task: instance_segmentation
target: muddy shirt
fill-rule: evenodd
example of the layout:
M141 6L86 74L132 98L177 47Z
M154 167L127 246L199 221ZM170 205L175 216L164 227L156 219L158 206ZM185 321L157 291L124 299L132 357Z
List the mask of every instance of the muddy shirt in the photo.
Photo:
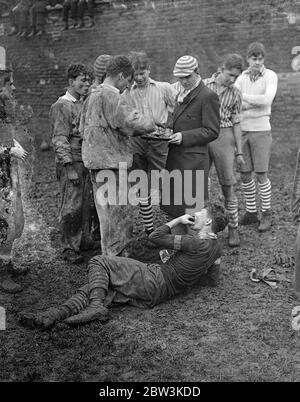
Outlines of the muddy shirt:
M196 284L202 275L206 273L208 268L221 256L221 249L217 239L200 239L199 237L191 235L173 235L168 225L163 225L156 229L149 237L151 241L168 249L178 250L165 264L161 264L162 272L167 285L168 295L168 299L179 293L183 290Z
M149 121L149 118L144 117L122 98L118 89L106 84L101 84L96 90L89 95L84 116L85 121L84 124L82 150L82 156L85 166L89 169L117 169L119 166L119 162L126 162L127 168L131 168L133 156L130 141L130 136L153 131L155 127L153 123Z
M73 162L74 161L82 161L81 150L82 138L77 128L76 130L76 121L82 107L82 101L77 101L68 91L65 95L59 98L51 107L49 116L51 125L52 135L52 143L54 146L56 157L56 163L64 164Z

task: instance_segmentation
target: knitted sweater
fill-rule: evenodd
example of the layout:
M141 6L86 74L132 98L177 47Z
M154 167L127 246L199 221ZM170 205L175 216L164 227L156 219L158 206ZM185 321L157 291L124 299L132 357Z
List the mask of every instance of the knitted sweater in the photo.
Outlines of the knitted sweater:
M243 102L241 117L241 127L243 131L269 131L271 128L270 122L271 106L277 91L278 78L275 72L266 68L263 75L253 82L250 79L250 75L248 70L244 71L237 79L235 84L238 89L242 92Z

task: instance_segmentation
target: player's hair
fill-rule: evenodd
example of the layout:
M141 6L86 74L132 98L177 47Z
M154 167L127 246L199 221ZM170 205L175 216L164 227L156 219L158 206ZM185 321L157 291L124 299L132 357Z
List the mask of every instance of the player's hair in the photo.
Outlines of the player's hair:
M129 54L129 58L133 66L134 70L139 70L137 69L144 70L148 70L150 69L150 65L149 60L146 53L142 51L136 52L138 51L131 51Z
M107 76L116 77L119 73L123 73L124 77L126 78L130 76L133 77L134 70L133 69L132 63L130 62L129 58L123 55L119 55L111 58L111 59L107 65L106 70L106 74Z
M69 65L68 69L67 70L67 79L73 79L75 80L78 76L83 75L89 75L89 71L88 67L83 64L77 63L79 64L74 64L76 63Z
M229 70L233 69L234 68L238 69L241 73L243 71L244 63L243 57L241 55L234 53L233 53L225 56L223 61L222 66L223 67Z

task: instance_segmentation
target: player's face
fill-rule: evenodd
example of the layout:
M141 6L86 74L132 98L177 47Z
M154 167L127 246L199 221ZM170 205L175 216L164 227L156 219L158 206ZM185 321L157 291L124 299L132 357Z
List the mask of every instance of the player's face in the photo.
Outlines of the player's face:
M264 56L262 55L256 55L258 56L253 55L247 59L250 69L254 72L259 71L262 66L264 63Z
M239 69L235 68L228 69L224 68L223 68L221 72L221 74L222 84L227 87L228 87L232 86L240 74L241 73Z
M134 73L134 80L138 87L142 87L146 86L149 80L150 70L151 69L136 69Z
M90 88L91 82L90 77L87 75L82 74L78 76L77 75L76 79L73 79L71 83L75 93L76 93L80 96L84 96L88 94L89 86Z
M116 83L116 87L118 88L121 93L127 88L131 88L130 87L132 83L132 76L130 75L126 77L122 74L124 73L120 73L118 77L118 79Z
M186 90L188 90L192 89L197 81L198 75L194 72L188 76L184 77L179 77L178 80L182 86Z
M208 213L206 208L204 208L200 211L195 213L195 221L193 226L192 224L192 229L195 230L201 230L207 221L208 217Z

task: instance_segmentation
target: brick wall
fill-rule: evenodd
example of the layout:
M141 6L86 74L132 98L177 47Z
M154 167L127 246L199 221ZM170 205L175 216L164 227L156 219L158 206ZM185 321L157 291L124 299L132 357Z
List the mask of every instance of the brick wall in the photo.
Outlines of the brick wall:
M64 76L66 67L69 63L77 61L92 65L96 57L102 53L119 54L134 50L145 50L152 59L152 77L162 80L172 80L172 70L174 63L179 56L190 53L197 55L200 59L202 76L206 77L213 72L224 54L228 52L238 52L245 56L245 49L250 41L259 40L265 44L268 53L266 61L268 66L276 71L280 78L279 89L274 106L274 118L279 125L286 120L294 127L298 125L300 105L300 74L291 70L292 48L300 44L299 34L300 24L299 3L293 0L151 0L124 0L125 8L120 0L111 3L97 4L94 28L76 30L62 31L61 11L52 11L48 13L47 34L40 38L22 38L4 35L0 36L0 45L6 47L8 61L12 62L15 80L21 102L31 104L37 116L46 116L50 105L63 91L66 84ZM8 20L6 16L2 20L6 34L9 30Z

